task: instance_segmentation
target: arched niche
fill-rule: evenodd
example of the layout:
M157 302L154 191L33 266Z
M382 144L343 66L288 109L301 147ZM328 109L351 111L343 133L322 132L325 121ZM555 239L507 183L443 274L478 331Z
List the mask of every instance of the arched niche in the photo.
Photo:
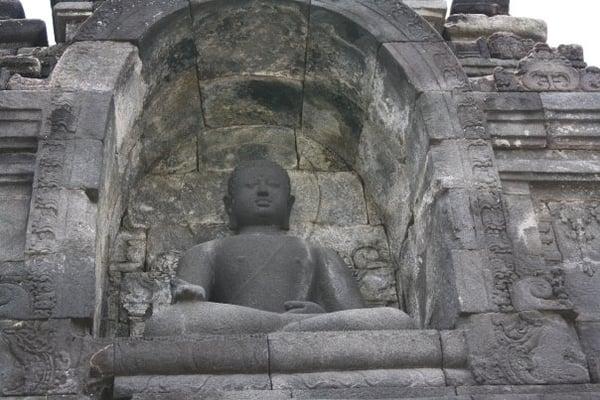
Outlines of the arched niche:
M470 215L469 204L463 201L468 184L460 154L465 134L479 129L472 115L478 108L468 100L466 75L439 35L409 7L393 0L323 1L291 0L161 1L151 3L108 1L84 25L74 46L86 46L90 41L131 42L138 48L140 69L120 70L115 85L120 87L113 124L111 148L105 152L104 177L112 180L100 195L108 237L97 276L100 284L96 325L107 325L111 334L138 334L153 303L169 301L169 281L181 252L195 244L228 234L221 202L226 174L239 159L269 157L289 169L299 202L292 220L293 232L336 248L353 268L369 304L401 306L425 326L452 327L461 309L451 252L472 246L463 232L475 229L460 218ZM133 92L137 106L126 104ZM130 318L118 316L125 308Z

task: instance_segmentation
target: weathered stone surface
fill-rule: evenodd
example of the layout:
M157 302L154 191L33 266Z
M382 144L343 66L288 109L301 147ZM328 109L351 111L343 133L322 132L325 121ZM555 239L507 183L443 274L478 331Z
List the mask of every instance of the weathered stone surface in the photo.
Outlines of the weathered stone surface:
M236 75L276 76L294 79L303 79L308 28L309 1L305 0L293 0L274 3L267 1L234 2L229 4L203 0L193 0L191 4L195 40L199 55L198 68L201 81Z
M293 398L304 399L383 399L416 398L437 399L442 398L446 399L459 400L453 396L455 393L453 388L437 387L371 387L367 388L329 389L295 390L292 391Z
M547 143L546 119L539 93L491 93L485 96L484 105L487 117L487 128L494 141L494 148L545 148Z
M72 40L77 33L80 25L88 19L93 13L93 7L94 3L91 1L79 1L75 2L62 2L57 4L53 9L55 40L59 43Z
M499 32L506 32L514 34L524 39L531 39L537 42L546 42L547 38L547 26L545 22L537 19L514 17L503 15L499 15L491 17L484 15L472 14L468 15L464 14L459 14L455 15L451 15L447 20L444 33L447 38L453 41L473 41L481 37L489 38L492 34Z
M557 49L559 53L570 61L574 67L579 68L585 68L587 65L584 60L584 50L582 46L576 44L572 44L568 45L562 44L564 45L559 45Z
M379 53L379 60L386 68L389 73L396 77L405 76L417 90L428 91L451 91L455 89L464 89L468 87L467 77L456 58L444 43L390 43L382 46ZM400 72L398 65L406 71ZM437 60L432 63L432 59Z
M367 217L365 199L361 182L355 174L347 172L327 173L316 173L291 171L290 175L292 182L292 194L296 196L297 200L292 216L291 223L292 227L298 223L314 223L344 226L367 224ZM343 197L339 196L344 193Z
M235 127L202 131L200 140L201 144L200 153L200 170L224 171L232 169L242 162L263 159L269 159L279 164L286 169L293 169L297 166L296 139L294 130L290 128L263 126L239 126Z
M85 329L74 324L67 320L39 321L32 321L28 322L3 320L0 324L0 361L3 368L0 378L0 396L35 396L52 394L51 398L60 398L60 395L79 393L89 372L86 364L88 358L86 354L91 350L85 337Z
M39 78L41 75L41 64L39 60L35 57L23 56L2 56L0 59L0 68L4 68L8 69L11 73L15 74L19 74L25 77Z
M600 111L598 104L599 94L593 93L540 93L547 120L547 125L550 147L560 149L595 149L599 147L598 138L600 134L600 123L596 122Z
M40 20L28 19L8 19L4 20L0 20L0 48L12 48L17 49L21 47L26 47L47 46L48 44L45 22Z
M24 10L20 1L21 0L2 0L0 3L0 20L9 19L24 19L25 15Z
M271 373L295 373L323 371L368 370L404 368L440 368L442 363L439 335L436 331L412 331L380 331L301 333L302 332L274 333L269 335L269 348Z
M117 84L118 79L131 68L140 68L137 48L129 43L101 42L83 42L76 43L69 47L54 70L51 80L51 85L67 90L113 91Z
M75 36L75 41L100 41L104 40L119 41L129 41L138 42L143 39L147 39L155 32L160 31L160 26L176 23L189 17L189 2L185 0L154 0L150 2L143 0L128 1L118 0L110 0L102 3L100 7L94 12L93 17L86 21ZM192 28L188 24L188 29Z
M424 24L418 14L407 5L402 2L391 1L384 1L362 0L351 3L339 3L334 0L321 0L311 4L311 28L323 21L334 25L336 30L358 33L351 27L359 28L363 33L358 34L362 36L366 33L380 43L407 41L413 41L417 42L424 41L441 41L441 37L437 33L429 24Z
M302 85L300 81L260 77L249 77L247 78L234 78L211 81L202 81L201 86L205 123L209 128L215 128L239 125L269 125L282 126L294 128L299 126L302 107Z
M597 336L600 328L600 322L594 321L587 321L583 320L577 323L577 328L583 349L586 354L589 369L592 382L596 383L600 382L600 338Z
M291 392L282 390L246 390L242 391L214 391L203 394L204 397L210 397L211 400L282 400L291 398ZM186 392L184 388L179 391L168 393L153 394L149 393L137 394L132 397L132 400L171 400L175 395L178 400L191 400L196 399L198 395L196 394Z
M509 11L510 0L453 0L450 14L484 14L489 16L500 15L507 15Z
M409 6L434 27L437 31L441 32L443 31L443 27L447 13L448 5L446 1L442 0L404 0L404 4Z
M487 41L490 52L490 56L494 58L505 59L515 59L519 60L527 56L529 52L533 49L535 42L533 39L524 39L513 33L499 32L491 35Z
M427 387L443 386L445 383L442 371L438 369L432 369L423 368L419 369L379 370L378 369L368 370L335 371L304 373L299 373L290 375L274 373L272 376L273 389L309 389L317 387L325 389L364 388L368 387L372 388L396 386L397 387L416 387L420 386Z
M144 110L144 117L138 124L136 128L140 130L142 144L141 155L145 169L151 169L158 163L162 161L164 166L156 168L166 168L167 172L174 171L185 172L188 162L196 170L198 166L198 161L195 151L186 160L177 154L177 146L186 143L188 148L198 151L198 142L202 125L201 101L198 86L197 76L194 68L190 67L182 71L169 70L162 72L168 76L163 83L157 85L146 102ZM174 163L173 167L168 167L163 163ZM178 109L177 113L169 112L173 109Z
M531 399L536 400L544 400L548 399L555 400L566 398L570 400L581 399L596 399L600 386L591 384L563 385L527 385L512 386L499 385L491 386L480 386L458 387L457 391L459 395L470 395L474 397L478 400L491 398L494 400L501 398L521 400L527 400Z
M465 331L469 353L469 364L477 382L481 384L545 384L588 383L589 379L586 361L573 328L566 323L561 317L549 314L545 315L535 310L518 314L485 314L471 317L471 328Z
M0 262L23 260L24 256L27 223L31 198L31 183L25 182L15 182L2 185L2 189L0 192L0 223L3 227L3 231L0 237Z
M178 396L210 396L217 391L235 391L258 390L269 390L271 385L269 375L265 374L214 375L181 375L159 376L141 376L119 377L115 379L114 388L114 396L118 398L132 396L135 394L141 395L144 400L146 395L159 394L165 394L179 398L186 398Z
M91 362L97 373L106 376L135 376L144 375L149 376L165 374L169 375L186 374L206 374L210 375L227 374L256 374L267 373L269 366L267 340L266 335L226 335L222 336L200 336L172 338L138 339L127 339L119 340L94 355Z
M149 176L142 181L130 203L129 216L134 227L147 227L164 223L171 223L174 219L182 225L195 226L206 224L224 223L226 219L224 207L222 201L222 197L226 192L226 175L215 173L207 174L192 173L173 177L169 176Z

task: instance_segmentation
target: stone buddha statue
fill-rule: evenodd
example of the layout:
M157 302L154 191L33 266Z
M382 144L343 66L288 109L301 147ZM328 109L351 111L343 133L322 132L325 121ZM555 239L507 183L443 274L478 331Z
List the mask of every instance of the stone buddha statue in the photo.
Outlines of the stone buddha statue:
M312 244L299 238L287 235L290 216L295 199L291 194L290 178L284 169L272 161L262 160L245 163L237 167L229 178L227 195L223 198L234 236L200 244L187 251L180 260L176 279L172 284L173 304L155 309L146 326L146 336L164 336L201 333L206 334L261 333L283 330L300 331L408 329L413 327L413 322L403 311L392 308L364 308L360 293L349 269L335 251Z

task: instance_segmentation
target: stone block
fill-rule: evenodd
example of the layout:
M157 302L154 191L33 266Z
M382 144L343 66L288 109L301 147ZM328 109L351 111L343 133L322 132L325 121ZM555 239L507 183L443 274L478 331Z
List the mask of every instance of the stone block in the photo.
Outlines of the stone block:
M47 34L46 29L45 22L41 20L29 19L6 19L4 20L0 20L0 48L10 48L17 49L23 47L41 47L48 46Z
M197 151L199 138L203 123L201 108L201 103L196 72L194 68L189 68L174 75L155 86L145 105L143 119L136 128L140 130L142 144L141 155L145 170L151 169L163 161L163 166L168 171L180 168L184 169L188 163L196 170L198 166L198 160L195 153L189 154L187 159L182 159L183 155L177 153L177 146L183 145ZM174 163L173 167L166 167L164 163ZM173 113L174 108L179 112Z
M78 327L69 320L29 321L18 321L2 320L0 324L0 363L3 367L0 377L0 396L14 396L19 399L30 398L20 396L44 396L39 399L46 399L48 394L52 394L51 398L58 399L63 395L72 395L80 392L89 373L87 366L88 354L92 347L86 337L84 328ZM48 379L48 373L52 374L53 379Z
M297 166L296 138L294 129L289 128L265 126L240 126L236 127L202 131L201 135L200 162L200 170L223 171L229 171L242 162L261 159L268 159L276 162L286 169L293 169Z
M600 94L594 93L541 93L541 97L547 121L548 139L551 148L562 149L595 149L600 148L598 138L600 134L600 125L597 121L600 110L598 103Z
M192 337L128 339L117 340L111 345L104 348L92 357L91 362L97 372L103 376L132 377L144 375L151 376L189 374L191 380L194 374L207 375L264 374L268 372L269 365L267 339L266 335L223 335L209 336L205 335Z
M195 136L187 136L175 144L170 146L170 148L154 165L151 170L151 173L157 175L169 175L190 173L198 170L198 137L194 135Z
M130 397L138 393L138 398L147 399L146 395L159 394L164 394L172 398L185 399L187 395L193 398L211 398L215 392L222 391L270 390L269 374L259 374L219 375L180 375L158 376L137 376L119 377L115 379L113 395L117 398Z
M0 68L5 68L13 74L18 74L24 77L37 78L41 77L41 64L39 60L35 57L16 55L18 56L4 56L0 57Z
M484 14L489 16L500 15L507 15L509 11L510 0L491 0L486 1L478 0L453 0L450 14Z
M311 28L314 23L319 24L323 21L334 26L336 30L351 32L360 26L365 26L375 40L379 43L414 41L441 41L441 38L431 26L423 23L419 15L404 2L378 2L371 0L361 0L351 3L340 3L333 0L319 0L311 4Z
M55 38L57 43L62 43L71 40L76 34L80 25L88 19L93 13L93 1L59 2L53 9Z
M211 224L223 224L227 219L222 199L227 190L227 173L191 173L189 174L168 176L148 175L140 184L134 193L129 204L129 218L134 227L148 227L162 224L172 224L175 220L179 225L193 227Z
M451 15L447 20L444 33L449 40L456 41L474 41L481 37L488 38L495 33L500 32L506 32L514 34L524 39L531 39L537 42L545 43L547 39L547 26L545 22L541 20L528 18L515 17L504 15L500 15L489 17L485 15L477 14L459 14L455 15Z
M313 333L307 332L274 333L269 335L270 371L274 374L287 374L323 371L372 370L407 368L440 368L442 363L439 335L436 331L409 330L407 331L382 331L326 332Z
M458 400L453 396L455 393L453 388L439 387L370 387L368 388L327 389L316 388L311 390L293 390L292 394L293 398L304 399L397 399L401 398L438 399L438 398Z
M25 15L24 10L20 1L21 0L2 0L0 3L0 20L19 19L24 19Z
M502 32L492 34L488 39L487 42L491 57L498 59L509 59L520 60L526 57L533 48L535 44L534 39L524 39L512 33Z
M485 96L484 103L488 125L488 130L493 139L495 148L543 148L547 146L547 140L546 121L539 93L490 93Z
M399 77L405 77L418 91L451 91L456 89L460 90L468 87L468 80L459 62L444 43L410 43L389 43L382 46L379 52L379 59L390 73L394 73ZM427 60L436 59L435 63Z
M189 2L185 0L160 0L149 2L142 0L129 1L115 0L110 0L102 3L93 14L81 27L73 40L78 41L130 41L137 43L150 36L155 32L160 32L160 27L166 25L173 24L189 18Z
M274 76L299 80L303 78L308 30L309 0L288 0L275 3L261 0L241 1L226 3L203 0L192 0L191 5L195 41L199 55L198 64L199 77L203 81L230 76L243 75Z
M110 114L114 105L112 92L87 92L83 91L78 93L70 92L54 92L47 101L44 114L45 118L41 133L44 138L53 139L71 139L75 138L104 140L106 134Z
M442 0L404 0L403 2L417 12L422 17L434 27L437 31L442 32L448 9L448 5L446 1Z
M550 314L546 315L536 311L530 311L517 314L484 314L471 317L470 328L465 331L469 357L469 365L478 384L544 384L589 383L589 376L586 362L575 332L561 317Z
M27 182L17 182L11 183L9 182L0 186L0 224L3 228L0 234L0 262L23 260L25 247L27 224L31 198L31 183Z
M69 177L67 183L67 187L74 189L91 190L99 190L102 171L104 146L102 141L93 139L78 139L73 142L73 158L71 162ZM94 201L97 201L97 195L95 195Z
M458 387L456 390L459 395L469 395L478 400L486 400L490 398L494 400L506 399L513 400L559 400L564 398L569 400L590 399L597 399L600 391L600 386L591 384L561 385L531 385L521 384L523 385L505 386L507 385Z
M332 171L330 172L347 171L351 168L333 151L317 141L310 138L304 135L297 135L296 139L299 162L299 169L309 171Z
M57 65L50 80L52 85L65 90L84 91L114 91L120 78L133 68L140 68L137 48L130 43L104 42L81 42L70 45Z
M316 372L311 373L283 374L274 373L271 377L274 389L309 389L317 387L325 389L364 388L372 388L396 386L397 387L422 387L444 386L445 382L443 372L438 369L433 369L422 368L418 369L380 370L375 369L362 371L360 370Z
M215 391L204 394L203 397L213 400L282 400L291 398L291 394L290 391L277 390L246 390L242 391ZM178 400L193 400L198 398L198 394L186 393L184 389L179 392L171 393L160 393L156 394L146 393L137 394L133 395L132 400L171 400L175 395Z
M346 226L367 224L367 217L365 200L362 185L359 179L355 174L347 172L330 173L326 172L316 173L289 171L292 185L292 193L297 200L292 213L291 222L292 227L298 223L314 223Z
M600 322L592 321L581 321L576 324L583 349L586 354L587 360L592 382L596 383L600 383L600 338L598 334L600 331Z
M489 261L486 251L468 250L453 250L451 253L451 262L454 267L456 276L455 278L460 312L468 314L489 312L495 309L494 305L490 303L489 282L491 278L491 273L486 265Z
M265 77L249 77L247 78L234 78L205 82L201 82L201 87L205 121L206 125L211 128L227 127L237 125L271 125L295 128L299 126L302 107L302 85L300 81Z

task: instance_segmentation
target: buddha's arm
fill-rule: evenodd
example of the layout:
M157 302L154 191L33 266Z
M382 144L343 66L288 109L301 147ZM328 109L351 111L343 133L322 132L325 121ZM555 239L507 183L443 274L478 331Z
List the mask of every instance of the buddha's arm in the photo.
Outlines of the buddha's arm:
M174 294L175 300L209 300L214 280L214 264L213 260L214 256L214 242L208 242L196 246L186 252L179 261L177 273L174 283Z
M316 280L315 284L317 301L329 312L353 309L363 308L364 306L361 295L356 282L347 266L338 254L333 250L325 248L317 248L318 259L317 272L315 276Z

